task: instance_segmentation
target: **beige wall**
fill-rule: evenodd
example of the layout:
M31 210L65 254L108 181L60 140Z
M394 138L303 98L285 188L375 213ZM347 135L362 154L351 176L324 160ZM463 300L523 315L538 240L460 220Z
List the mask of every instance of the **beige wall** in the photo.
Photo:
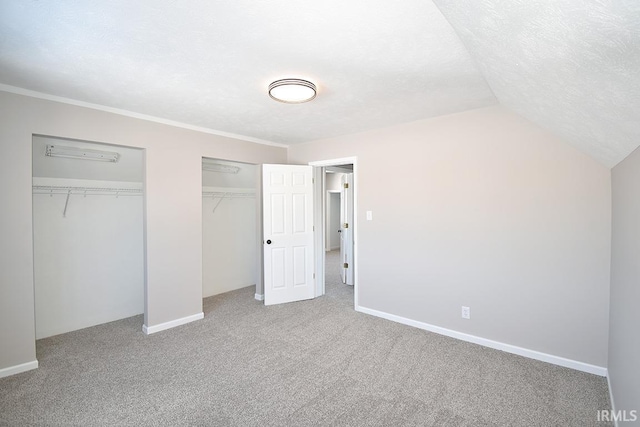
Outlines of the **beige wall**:
M2 280L0 288L0 370L35 360L31 172L32 134L38 134L144 148L146 159L145 182L146 187L145 202L146 292L147 310L145 324L150 327L202 312L202 253L201 160L203 156L253 163L284 163L287 150L159 124L91 109L0 92L0 139L2 150L0 158L0 178L3 183L0 195L2 202L0 229L0 268Z
M610 170L504 108L494 107L290 147L289 163L302 163L357 155L358 209L358 290L360 306L468 334L606 368L607 360L611 203ZM461 319L461 305L471 306L471 320ZM366 210L373 211L373 221L364 220Z
M359 297L361 306L466 333L599 366L607 365L611 193L610 170L502 107L495 107L292 147L289 151L290 163L358 156L359 250ZM144 148L146 159L146 200L147 326L153 326L201 312L202 251L201 156L253 163L285 163L286 150L183 129L90 109L0 92L0 123L2 196L0 316L0 369L35 360L31 180L31 141L33 133ZM471 306L472 320L460 319L460 305ZM374 221L364 221L365 210L374 210ZM393 168L393 180L385 172Z
M640 371L637 366L640 359L640 335L638 329L640 325L640 311L638 305L640 298L640 221L640 150L636 150L612 170L613 206L612 235L611 298L609 351L609 374L615 409L640 412Z

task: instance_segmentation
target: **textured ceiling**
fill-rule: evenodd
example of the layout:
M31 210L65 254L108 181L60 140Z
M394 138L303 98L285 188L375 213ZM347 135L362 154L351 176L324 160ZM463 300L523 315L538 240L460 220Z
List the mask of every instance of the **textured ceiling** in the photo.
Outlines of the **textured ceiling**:
M500 103L563 138L606 165L613 166L624 158L640 144L640 0L634 0L434 0L437 5L458 33L481 70Z
M355 0L349 1L274 0L267 2L235 0L177 2L173 0L109 1L58 0L52 1L1 0L0 5L0 83L238 135L254 140L293 144L491 105L497 101L566 140L606 165L615 165L640 144L640 0L408 0L401 2ZM319 85L319 96L308 104L286 105L269 99L265 89L271 81L287 77L307 78Z
M431 1L337 0L277 0L267 1L231 0L178 2L174 0L108 1L67 0L45 1L1 0L0 5L0 83L268 141L286 144L298 143L495 104L496 99L455 32ZM320 87L315 101L297 106L278 103L269 98L265 89L272 80L288 77L308 78Z

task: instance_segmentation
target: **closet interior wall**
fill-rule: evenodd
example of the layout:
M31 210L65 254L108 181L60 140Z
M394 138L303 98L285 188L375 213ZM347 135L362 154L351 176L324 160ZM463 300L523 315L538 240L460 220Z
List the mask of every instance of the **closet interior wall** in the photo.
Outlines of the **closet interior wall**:
M143 151L138 149L38 136L33 136L33 220L36 339L43 338L140 314L144 312L143 188ZM45 156L47 145L114 152L120 154L117 163Z
M258 166L249 164L213 159L203 159L203 201L202 205L203 231L203 298L249 286L255 285L257 278L257 192Z

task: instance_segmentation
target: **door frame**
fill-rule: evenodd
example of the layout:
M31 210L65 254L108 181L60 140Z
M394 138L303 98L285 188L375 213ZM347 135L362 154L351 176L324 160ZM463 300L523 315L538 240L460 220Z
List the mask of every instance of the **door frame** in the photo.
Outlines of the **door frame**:
M331 199L331 195L336 194L339 196L340 208L342 204L341 192L336 190L327 190L325 196L327 201L326 212L331 212L331 208L332 204ZM330 238L328 237L328 233L326 233L327 229L325 229L325 236L326 240L325 245L325 252L332 250L330 246ZM326 222L325 227L330 228L331 214L325 217ZM338 218L338 224L340 221Z
M358 296L359 290L358 269L359 265L358 256L358 174L357 156L340 158L309 162L308 165L313 166L314 186L314 223L320 225L315 230L314 243L315 249L316 293L316 297L324 295L325 291L325 254L324 247L326 240L326 219L325 215L326 211L325 200L326 189L325 176L325 167L330 166L338 166L348 164L353 164L353 200L354 204L353 209L354 218L353 223L353 234L354 248L353 253L354 275L354 310L358 307Z

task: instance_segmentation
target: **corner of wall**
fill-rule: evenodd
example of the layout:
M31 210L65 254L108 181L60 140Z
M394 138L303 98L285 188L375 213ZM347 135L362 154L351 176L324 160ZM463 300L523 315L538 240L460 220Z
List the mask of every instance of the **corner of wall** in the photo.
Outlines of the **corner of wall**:
M32 370L37 369L39 365L37 360L29 362L9 367L0 369L0 378L2 378L14 375Z
M152 326L148 326L145 324L142 326L143 334L148 335L169 329L199 320L204 319L204 314L205 313L201 312L196 314L171 321Z

